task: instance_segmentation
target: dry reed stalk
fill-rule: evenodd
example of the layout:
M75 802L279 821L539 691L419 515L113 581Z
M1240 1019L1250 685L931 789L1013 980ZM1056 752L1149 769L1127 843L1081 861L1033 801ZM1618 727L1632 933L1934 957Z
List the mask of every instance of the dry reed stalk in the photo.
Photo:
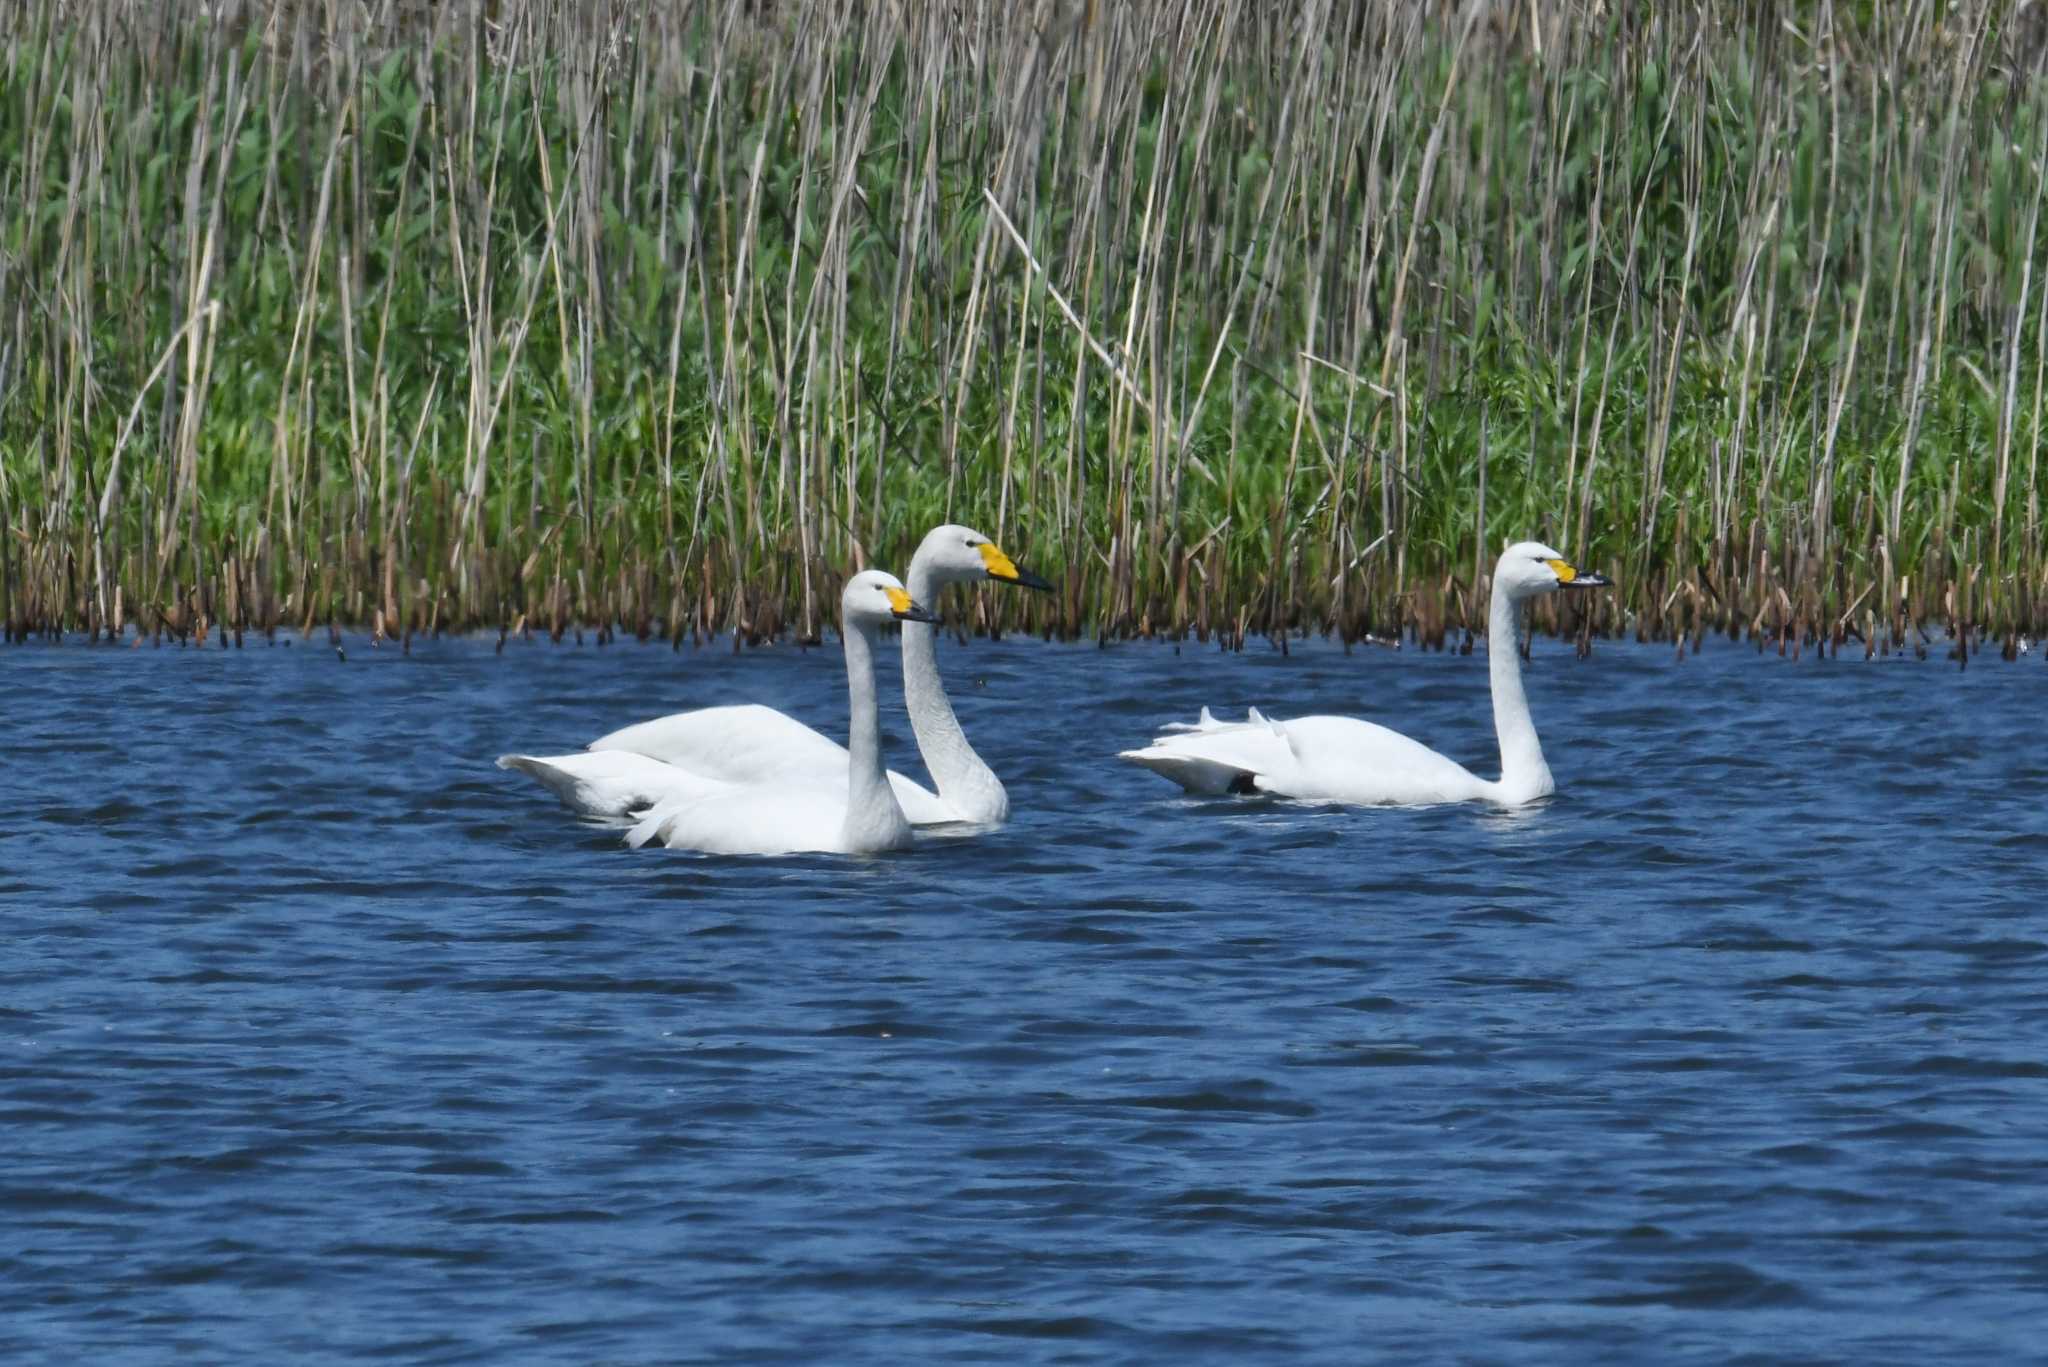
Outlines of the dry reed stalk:
M540 619L559 633L774 631L815 637L838 578L867 559L896 562L934 520L973 520L1067 581L1057 598L978 597L974 630L1287 633L1316 626L1361 640L1407 625L1431 641L1476 625L1489 555L1507 535L1541 534L1625 578L1622 590L1565 628L1678 635L1766 622L1789 649L1854 629L1857 598L1903 644L1921 606L1901 585L1970 582L1960 632L2037 630L2044 589L2038 457L2048 336L2037 134L2048 122L2038 45L1987 7L1952 13L1904 0L1745 27L1712 13L1331 3L971 7L697 3L653 11L509 3L359 10L302 0L182 14L128 0L88 0L58 12L11 6L19 38L0 59L0 202L17 204L0 259L0 502L7 510L9 631L196 631L357 616L406 632Z

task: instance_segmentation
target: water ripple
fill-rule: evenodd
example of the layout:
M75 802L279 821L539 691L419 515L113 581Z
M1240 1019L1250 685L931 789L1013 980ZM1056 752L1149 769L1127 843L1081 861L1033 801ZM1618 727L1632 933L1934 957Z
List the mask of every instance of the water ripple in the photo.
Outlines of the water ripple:
M2036 670L1812 669L1740 649L1537 648L1529 685L1559 794L1517 814L1186 798L1110 756L1203 706L1346 711L1392 724L1483 768L1492 746L1483 654L1063 647L1018 640L942 647L964 725L1009 784L1016 815L1002 830L937 836L898 860L712 860L625 850L615 828L577 824L490 760L509 746L567 746L666 708L754 697L837 731L845 698L832 651L599 649L417 640L412 651L115 652L35 645L0 651L10 699L0 899L12 934L0 975L0 1214L0 1352L14 1360L165 1360L1194 1362L1796 1360L1806 1343L1867 1363L2028 1358L2048 1303L2048 1169L2034 1120L2048 1108L2048 922L2037 887L2048 831L2048 768L2015 738L2037 730ZM915 767L890 661L883 714L897 764Z

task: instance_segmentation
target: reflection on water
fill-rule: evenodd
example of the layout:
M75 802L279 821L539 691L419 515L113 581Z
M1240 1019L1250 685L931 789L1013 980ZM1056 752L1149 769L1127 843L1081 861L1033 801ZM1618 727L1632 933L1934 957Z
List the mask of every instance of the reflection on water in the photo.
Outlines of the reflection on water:
M1730 646L1676 663L1665 649L1538 643L1527 684L1560 793L1531 809L1397 811L1193 798L1109 756L1205 705L1370 716L1488 772L1493 764L1483 658L1296 646L1291 655L1004 642L942 647L964 724L1009 785L1018 816L1000 831L936 833L899 858L735 860L626 849L491 760L508 747L564 747L666 709L749 697L841 731L845 698L836 649L730 652L446 642L389 651L6 649L0 887L11 947L0 973L0 1110L8 1126L0 1347L25 1360L170 1356L863 1361L1585 1359L1784 1354L1796 1342L1867 1362L2030 1355L2048 1296L2039 1238L2048 1180L2038 1121L2048 1100L2048 939L2041 910L2048 802L2037 669L1776 661ZM891 763L915 766L892 674L884 676Z

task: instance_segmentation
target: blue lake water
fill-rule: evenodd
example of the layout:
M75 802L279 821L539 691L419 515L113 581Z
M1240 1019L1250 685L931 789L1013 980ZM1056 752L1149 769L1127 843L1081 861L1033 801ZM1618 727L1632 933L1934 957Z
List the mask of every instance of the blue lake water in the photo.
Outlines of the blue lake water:
M1203 705L1364 714L1492 770L1484 656L1372 650L947 643L941 657L967 731L1011 788L1011 824L882 859L719 860L623 846L490 761L505 749L570 749L616 725L716 700L758 699L841 733L846 699L837 650L418 642L410 656L352 637L345 661L317 642L230 650L29 645L0 650L0 925L0 1357L24 1360L779 1362L1937 1361L2039 1359L2048 1341L2048 677L2040 662L1788 661L1729 644L1677 662L1667 647L1537 641L1527 684L1560 793L1535 809L1383 811L1193 798L1111 756ZM890 760L916 771L890 650L883 682Z

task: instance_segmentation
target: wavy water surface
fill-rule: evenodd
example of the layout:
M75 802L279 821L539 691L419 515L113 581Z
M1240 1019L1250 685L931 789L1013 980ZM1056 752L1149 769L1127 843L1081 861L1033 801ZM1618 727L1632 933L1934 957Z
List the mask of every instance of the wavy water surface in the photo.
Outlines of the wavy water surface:
M624 848L491 760L506 748L569 748L612 727L681 706L751 697L840 731L845 701L836 651L418 643L412 652L283 644L224 651L36 645L5 649L0 961L0 1351L19 1360L151 1361L197 1353L253 1360L999 1362L2012 1360L2038 1354L2048 1313L2048 781L2041 665L1781 661L1729 645L1677 662L1666 647L1536 645L1528 684L1561 793L1530 811L1387 811L1191 798L1110 756L1203 705L1363 714L1490 767L1483 653L1062 646L982 641L942 652L964 724L1012 789L1013 822L885 859L714 859ZM891 761L914 765L893 672L884 678Z

